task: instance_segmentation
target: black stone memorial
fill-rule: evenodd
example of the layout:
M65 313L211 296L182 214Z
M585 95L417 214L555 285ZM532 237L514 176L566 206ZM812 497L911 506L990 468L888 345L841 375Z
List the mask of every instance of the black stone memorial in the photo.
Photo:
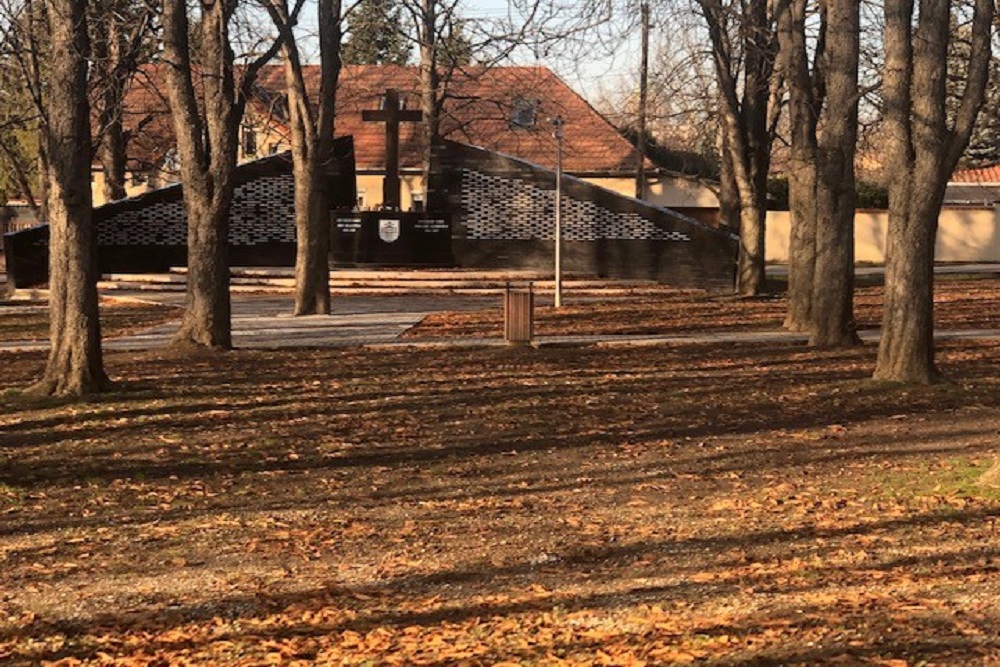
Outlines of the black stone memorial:
M383 97L381 109L362 111L364 121L385 123L386 171L383 183L383 204L379 211L343 211L334 213L331 226L331 249L334 264L344 266L368 265L391 266L450 266L454 264L451 242L451 226L449 217L442 212L428 211L401 211L399 167L399 122L416 122L422 120L422 112L403 109L398 91L388 89Z

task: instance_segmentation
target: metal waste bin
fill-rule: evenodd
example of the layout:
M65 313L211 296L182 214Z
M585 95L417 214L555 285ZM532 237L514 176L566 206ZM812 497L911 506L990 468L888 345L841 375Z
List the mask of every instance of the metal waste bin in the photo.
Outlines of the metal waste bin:
M508 343L516 345L527 345L532 342L533 334L533 313L534 305L533 284L529 283L526 289L514 287L507 283L504 295L504 338Z

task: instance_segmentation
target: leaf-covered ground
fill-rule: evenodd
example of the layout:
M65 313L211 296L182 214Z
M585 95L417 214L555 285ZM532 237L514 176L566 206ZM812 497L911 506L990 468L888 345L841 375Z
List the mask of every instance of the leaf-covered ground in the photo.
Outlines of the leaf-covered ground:
M999 343L947 343L939 357L952 382L929 388L903 388L869 382L874 348L820 352L789 345L650 347L627 349L441 349L262 351L183 357L162 353L109 353L106 361L121 391L93 402L29 402L10 390L0 398L0 664L567 665L753 664L994 665L1000 657L1000 506L997 494L974 483L995 459L1000 433ZM41 368L41 354L0 354L5 388L25 385Z
M756 299L743 299L730 295L715 295L691 291L679 291L652 296L642 296L600 302L598 306L590 299L567 293L564 308L536 307L536 334L543 336L576 335L662 335L705 332L780 330L788 305L782 294ZM935 286L935 318L938 328L1000 328L1000 278L985 274L978 276L939 276ZM502 331L503 313L498 301L498 308L482 311L440 313L431 316L405 334L412 338L462 338L499 337ZM877 284L857 288L855 299L855 317L859 329L880 328L883 288Z
M172 306L115 299L104 299L100 305L102 333L105 337L112 338L126 335L179 318L182 310ZM19 341L46 341L49 335L48 308L46 304L21 301L0 301L0 342Z

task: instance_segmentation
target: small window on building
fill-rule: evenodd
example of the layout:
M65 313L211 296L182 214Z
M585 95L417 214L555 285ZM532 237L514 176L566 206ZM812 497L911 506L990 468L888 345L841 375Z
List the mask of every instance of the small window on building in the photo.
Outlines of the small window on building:
M511 118L511 125L514 127L529 128L535 126L537 122L537 118L539 102L535 100L519 97L514 99Z
M256 156L257 150L257 138L253 127L249 125L244 125L242 128L242 142L243 153L245 157L251 157Z
M356 206L357 210L364 210L365 206L365 190L359 189L357 192L357 202Z
M414 211L421 212L425 210L425 201L424 192L414 191L411 196L412 200L412 210Z

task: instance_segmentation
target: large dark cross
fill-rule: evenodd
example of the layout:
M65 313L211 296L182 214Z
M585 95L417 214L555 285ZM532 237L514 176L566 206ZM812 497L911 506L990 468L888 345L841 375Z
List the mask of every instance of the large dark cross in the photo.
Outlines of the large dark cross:
M385 165L386 173L383 183L383 208L397 211L400 207L399 146L399 123L406 121L421 121L423 116L421 111L401 109L399 93L392 89L387 89L382 101L382 108L377 110L362 110L363 121L376 122L386 122L385 133L386 154Z

